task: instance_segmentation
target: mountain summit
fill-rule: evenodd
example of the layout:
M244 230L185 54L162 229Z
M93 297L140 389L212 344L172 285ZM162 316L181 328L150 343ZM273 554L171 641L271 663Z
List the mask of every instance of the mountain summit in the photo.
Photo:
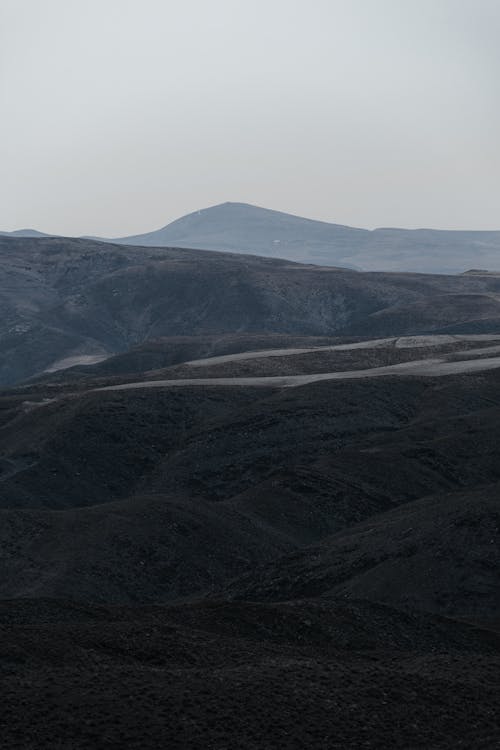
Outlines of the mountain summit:
M191 213L153 232L111 240L120 244L151 246L172 246L253 254L327 266L340 266L369 270L445 273L460 273L473 266L500 271L500 232L460 231L447 231L427 229L412 230L385 228L371 231L304 218L243 203L228 202Z
M243 203L226 202L218 205L193 212L156 231L113 240L122 244L175 246L246 253L275 257L284 257L292 260L330 264L333 244L338 251L349 250L349 244L356 239L361 242L364 235L369 235L368 231L317 221Z
M296 262L329 267L341 267L367 271L407 272L449 274L463 273L472 268L500 272L500 231L455 231L424 229L381 228L369 230L305 218L244 203L227 202L190 213L155 231L118 238L83 237L87 240L97 240L123 245L184 248L228 252L292 260ZM0 234L9 238L50 236L30 229Z

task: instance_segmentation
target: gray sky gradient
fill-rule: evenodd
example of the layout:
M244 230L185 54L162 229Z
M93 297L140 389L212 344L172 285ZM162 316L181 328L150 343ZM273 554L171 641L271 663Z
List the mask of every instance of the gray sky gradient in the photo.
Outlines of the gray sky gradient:
M27 226L54 233L118 236L153 230L190 211L225 201L243 201L318 219L364 227L387 226L499 229L500 155L500 4L497 0L199 0L0 0L0 229L11 230Z

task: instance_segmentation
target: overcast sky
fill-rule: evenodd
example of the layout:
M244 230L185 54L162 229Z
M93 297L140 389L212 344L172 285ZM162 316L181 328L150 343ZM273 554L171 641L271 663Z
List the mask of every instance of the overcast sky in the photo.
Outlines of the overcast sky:
M125 235L155 229L186 213L223 201L243 201L323 220L370 228L377 226L500 229L500 0L228 0L0 0L0 229L29 227L60 234Z

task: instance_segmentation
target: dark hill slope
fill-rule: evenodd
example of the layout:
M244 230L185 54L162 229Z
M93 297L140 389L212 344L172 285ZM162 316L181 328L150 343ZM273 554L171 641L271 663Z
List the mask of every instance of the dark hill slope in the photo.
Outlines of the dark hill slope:
M343 748L493 748L499 746L499 581L500 381L498 369L482 373L436 377L390 377L319 383L289 389L206 386L87 392L96 381L33 385L2 393L0 400L0 687L2 698L2 747L52 749L55 745L79 750L115 748ZM361 367L367 350L360 347L353 362Z
M255 392L248 389L194 389L161 389L147 394L140 391L84 394L80 397L68 397L32 408L16 397L5 419L12 417L0 431L0 450L2 454L1 501L3 507L48 507L59 508L98 504L127 496L132 493L141 479L146 476L171 452L175 453L183 442L190 440L191 431L206 428L214 422L222 424L241 409L253 408Z
M57 238L0 238L0 384L8 385L55 368L121 352L151 339L167 336L274 333L298 336L370 336L452 330L491 331L500 329L500 276L433 276L402 274L367 274L292 264L282 260L202 251L115 246L94 241Z
M3 576L0 596L60 596L112 602L156 602L223 587L229 578L251 571L259 562L270 562L287 553L386 514L387 541L377 536L374 545L394 557L401 531L420 527L423 533L412 541L420 568L381 567L381 589L398 570L392 603L402 602L405 584L415 592L414 606L428 607L428 601L413 584L411 575L423 576L439 550L436 542L451 515L442 496L461 492L467 507L457 506L455 515L473 527L469 511L476 507L480 532L477 538L453 532L447 542L445 559L449 577L435 584L444 597L435 611L451 611L447 592L459 594L465 544L474 558L473 571L485 570L485 577L472 576L471 615L493 617L495 594L490 592L492 558L496 553L494 526L494 494L481 499L476 487L500 481L498 454L500 386L497 371L484 374L441 378L383 378L350 382L328 382L280 391L245 388L192 388L99 392L65 398L24 412L23 402L12 396L0 433L2 520L0 531ZM416 520L404 526L405 513L416 500L433 495ZM403 508L393 525L388 513ZM361 530L359 557L363 557L364 534Z
M499 484L472 491L437 495L409 503L383 514L373 516L362 524L339 533L315 547L300 551L256 571L233 585L232 595L244 600L271 601L291 600L306 597L340 597L348 601L351 597L389 603L414 609L438 612L461 618L500 621L500 509L498 501Z
M416 498L437 488L445 489L500 479L494 437L499 429L500 389L497 372L447 378L441 379L407 378L325 382L279 391L267 388L219 387L162 388L92 392L77 396L70 395L36 407L15 396L6 415L7 422L0 430L2 507L70 507L100 503L127 497L131 492L187 493L210 501L228 500L277 475L286 476L286 472L317 473L353 488L362 483L366 499L371 492L374 498ZM398 473L387 473L384 465L398 463ZM330 502L336 497L329 489Z
M334 602L326 606L310 601L281 605L207 603L175 607L135 608L83 607L65 601L0 602L0 629L2 641L2 743L5 748L53 749L55 736L59 746L75 750L112 748L202 750L209 748L384 748L492 748L498 746L499 648L495 634L431 616L406 615L391 608L364 602Z

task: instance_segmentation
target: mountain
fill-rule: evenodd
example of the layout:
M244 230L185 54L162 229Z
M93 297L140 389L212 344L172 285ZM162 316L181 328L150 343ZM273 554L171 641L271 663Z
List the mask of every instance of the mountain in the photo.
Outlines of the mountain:
M241 203L225 203L189 214L156 231L112 240L116 243L147 246L171 246L256 254L268 257L286 258L297 262L331 266L344 266L367 270L433 273L462 273L473 267L500 271L500 231L447 231L427 229L414 230L383 228L371 231L298 217L284 213Z
M444 274L464 273L472 269L487 269L475 273L500 272L500 231L454 231L423 229L411 230L395 228L383 228L368 230L304 218L243 203L229 202L196 211L176 220L160 229L142 234L111 239L88 236L80 239L146 247L171 247L229 252L287 259L295 262L370 271L409 272ZM1 237L50 237L36 230L26 229L13 232L0 232Z
M0 236L16 238L17 237L47 237L52 236L45 233L32 229L21 229L10 232L0 232Z
M199 250L114 245L84 239L0 237L0 385L11 385L34 376L79 364L91 364L160 338L201 336L254 335L333 337L380 336L426 333L493 333L500 330L500 276L492 274L470 274L455 276L357 272L351 270L295 264L287 260ZM225 351L199 339L190 347L189 358ZM166 355L165 364L174 363L173 353ZM247 348L242 339L237 347ZM276 339L269 346L280 346ZM257 346L248 338L250 348Z

